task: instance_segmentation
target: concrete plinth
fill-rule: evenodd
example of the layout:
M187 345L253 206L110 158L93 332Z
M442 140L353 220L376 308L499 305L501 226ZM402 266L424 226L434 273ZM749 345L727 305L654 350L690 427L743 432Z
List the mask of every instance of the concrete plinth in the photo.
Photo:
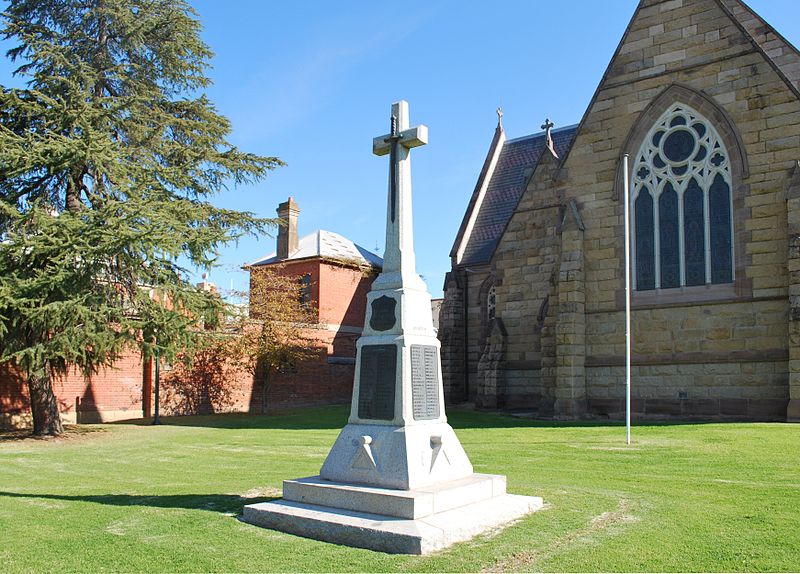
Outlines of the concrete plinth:
M314 539L392 553L426 554L505 525L543 507L541 498L506 494L504 476L475 474L469 477L412 490L397 490L332 482L316 477L284 481L284 499L245 506L243 520L252 524Z

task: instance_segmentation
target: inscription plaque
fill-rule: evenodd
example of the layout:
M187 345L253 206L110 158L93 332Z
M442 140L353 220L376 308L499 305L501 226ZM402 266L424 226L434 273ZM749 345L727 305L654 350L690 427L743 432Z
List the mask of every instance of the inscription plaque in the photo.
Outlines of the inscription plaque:
M413 410L413 416L415 420L426 420L435 419L440 416L437 349L434 345L411 345L412 406Z
M372 311L370 319L370 326L373 330L380 331L385 331L391 329L396 323L395 311L397 303L395 299L384 295L376 299L372 303Z
M362 347L361 354L358 406L358 415L360 419L389 420L394 419L394 410L396 379L397 347L393 345L370 345Z

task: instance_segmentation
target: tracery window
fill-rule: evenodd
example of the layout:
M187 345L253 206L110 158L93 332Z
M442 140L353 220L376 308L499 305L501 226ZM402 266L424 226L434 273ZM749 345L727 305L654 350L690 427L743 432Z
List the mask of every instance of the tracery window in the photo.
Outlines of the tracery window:
M683 104L675 104L664 113L650 130L635 157L632 180L633 268L635 290L643 291L733 282L733 244L731 182L731 172L727 150L713 125L695 110Z

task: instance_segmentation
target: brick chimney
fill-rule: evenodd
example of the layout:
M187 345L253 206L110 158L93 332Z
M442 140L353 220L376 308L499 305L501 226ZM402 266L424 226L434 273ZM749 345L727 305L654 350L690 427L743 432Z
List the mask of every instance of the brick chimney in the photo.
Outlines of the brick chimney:
M290 195L286 202L280 203L276 211L279 218L286 224L279 227L277 239L277 258L280 260L288 259L290 253L298 249L299 241L297 229L298 216L300 212L298 205Z

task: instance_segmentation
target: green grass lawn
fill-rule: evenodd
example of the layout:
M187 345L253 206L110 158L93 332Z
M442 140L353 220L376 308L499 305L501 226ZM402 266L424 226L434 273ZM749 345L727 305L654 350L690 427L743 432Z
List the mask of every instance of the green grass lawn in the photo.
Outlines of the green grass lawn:
M544 497L547 507L506 529L425 557L397 556L327 544L259 528L237 521L243 505L280 496L281 480L316 474L347 415L346 408L304 410L280 416L226 416L165 419L167 425L122 424L73 427L66 438L57 440L21 440L14 435L0 433L0 572L220 571L800 571L800 426L783 424L691 424L634 426L634 445L624 445L624 427L586 424L546 424L495 415L453 411L449 417L478 472L507 474L510 492Z

